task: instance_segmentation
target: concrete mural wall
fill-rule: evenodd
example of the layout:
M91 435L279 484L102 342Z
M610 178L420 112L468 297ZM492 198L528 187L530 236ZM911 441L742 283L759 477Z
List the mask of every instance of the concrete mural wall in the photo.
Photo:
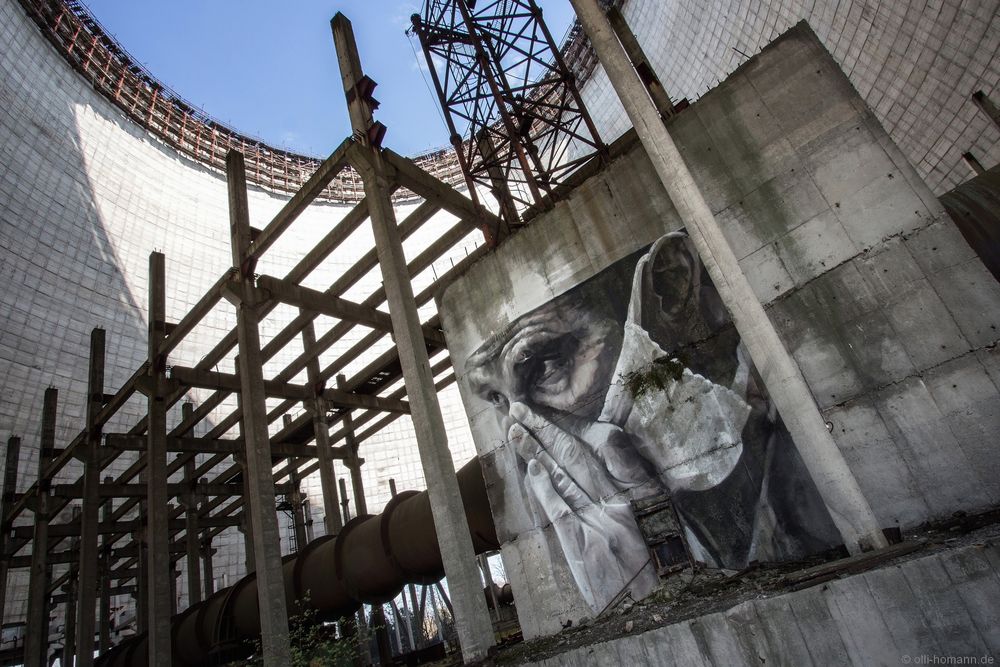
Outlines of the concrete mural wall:
M638 598L656 584L628 501L666 490L674 500L695 558L714 566L741 567L749 561L790 559L840 542L821 502L728 319L642 149L637 146L512 238L447 290L439 306L481 459L507 567L526 637L555 632L567 622L593 616L625 591ZM884 526L909 526L956 511L984 508L1000 500L1000 485L992 469L1000 423L994 343L1000 321L1000 289L812 32L800 24L669 124L762 302L799 364L846 458Z

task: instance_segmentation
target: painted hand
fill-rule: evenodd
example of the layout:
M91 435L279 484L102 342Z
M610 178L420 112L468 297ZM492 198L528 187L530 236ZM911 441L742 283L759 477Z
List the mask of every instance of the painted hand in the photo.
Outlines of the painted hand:
M648 557L648 551L637 526L629 502L613 498L618 490L617 477L630 478L637 474L627 448L627 439L620 429L607 424L588 424L571 416L557 424L534 412L524 404L517 403L511 406L511 416L518 420L509 430L510 441L527 465L525 488L539 520L551 522L572 574L586 602L597 614L625 589L631 590L636 598L642 597L656 586L656 577Z

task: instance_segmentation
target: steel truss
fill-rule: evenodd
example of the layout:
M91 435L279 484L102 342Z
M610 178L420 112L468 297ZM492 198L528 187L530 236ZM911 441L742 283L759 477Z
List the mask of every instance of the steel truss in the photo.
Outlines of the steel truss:
M418 35L467 185L474 198L477 186L489 189L499 201L501 215L509 225L518 223L517 209L540 204L577 169L596 154L604 155L606 149L581 99L573 72L569 69L542 18L542 11L533 0L425 0L422 14L412 15L413 31Z

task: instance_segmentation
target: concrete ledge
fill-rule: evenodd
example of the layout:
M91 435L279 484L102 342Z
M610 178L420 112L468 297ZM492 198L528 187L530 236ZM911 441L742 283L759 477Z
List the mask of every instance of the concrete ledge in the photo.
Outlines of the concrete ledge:
M551 667L587 665L761 665L843 665L994 664L1000 657L1000 532L996 526L962 540L962 546L923 553L880 568L791 593L744 601L724 611L703 615L635 635L575 648L530 664ZM628 620L614 620L625 629Z

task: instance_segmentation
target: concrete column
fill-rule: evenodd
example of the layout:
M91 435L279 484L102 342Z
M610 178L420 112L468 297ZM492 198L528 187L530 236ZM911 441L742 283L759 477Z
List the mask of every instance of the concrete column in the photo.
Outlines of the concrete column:
M311 415L314 431L323 500L325 529L327 535L335 535L339 533L343 525L338 505L337 485L334 476L332 447L326 422L327 402L322 396L317 396L312 400L306 402L306 407ZM306 365L308 383L313 387L317 387L322 377L318 359L314 354ZM316 341L314 323L310 320L301 333L303 349L308 350L314 346Z
M244 508L240 518L240 523L237 528L239 532L243 535L244 541L245 569L247 574L254 572L256 569L252 523L249 517L249 498L244 500Z
M12 436L8 439L5 459L2 497L0 497L0 623L2 623L6 606L9 540L11 526L6 519L14 500L17 487L18 468L21 440L16 436Z
M647 153L711 277L774 402L851 553L888 545L866 498L829 432L800 370L784 346L731 249L700 190L596 0L570 0Z
M147 632L149 619L148 572L149 567L148 552L148 546L146 538L147 533L146 528L142 527L134 533L133 540L138 549L136 588L132 595L135 601L136 621L136 633L143 633ZM147 512L145 499L140 504L140 515L144 523Z
M345 437L345 443L348 453L345 463L349 470L351 477L356 516L364 516L368 514L363 482L361 467L364 461L359 455L359 444L356 439L351 411L347 410L344 415L342 421ZM337 375L337 381L338 389L347 391L345 375Z
M38 466L38 491L34 513L34 521L26 625L33 630L26 635L24 654L24 662L27 667L47 667L49 624L49 599L48 590L50 578L48 560L48 530L50 507L50 483L44 472L54 447L58 391L54 387L45 389L44 397Z
M102 433L96 418L103 404L105 367L105 330L96 327L91 334L86 424L87 438L85 445L79 559L79 578L85 584L79 587L77 598L76 645L78 649L78 667L90 667L93 663L93 652L96 623L95 613L97 598L99 542L98 528L101 501L99 492L101 465L100 449Z
M154 252L150 254L149 275L149 325L148 348L149 369L147 389L148 407L146 464L147 484L146 532L148 569L146 573L149 653L151 667L168 667L172 664L171 655L172 566L169 550L169 527L166 401L166 358L158 351L166 334L165 309L166 296L165 283L165 259L162 253Z
M384 604L376 604L372 606L371 625L375 632L376 642L379 655L379 663L382 665L390 665L392 662L392 653L389 633L384 611Z
M378 148L366 146L367 165L357 165L361 170L396 344L402 369L431 507L445 571L456 607L455 618L464 660L473 661L484 657L495 641L492 625L481 589L470 533L449 448L416 304L393 208L389 196L389 177ZM371 109L355 88L363 75L351 24L343 15L338 13L332 22L343 86L354 132L364 138L372 124Z
M100 576L100 587L98 625L100 653L103 653L111 649L111 596L110 592L111 582L109 574L113 565L111 554L111 537L105 534L102 538ZM108 497L103 504L101 521L111 523L114 509L114 500ZM104 479L105 483L110 484L114 482L114 478L109 476Z
M245 509L250 509L264 660L265 665L287 665L291 663L287 613L281 563L280 538L275 507L272 460L270 447L259 332L259 318L253 282L254 264L249 255L251 237L243 155L232 150L227 157L227 169L233 262L240 274L231 283L238 296L236 307L244 442L248 476L244 479Z
M410 582L401 594L404 609L407 613L409 634L412 650L418 649L417 636L422 637L422 630L420 627L420 623L416 617L417 609L417 601L415 585ZM390 478L389 481L390 493L393 498L397 495L397 487L394 479ZM407 591L409 594L409 603L407 597ZM412 603L412 612L409 610Z
M77 616L76 607L78 587L78 572L76 564L71 564L69 577L63 589L66 596L64 607L64 644L62 653L61 664L67 667L74 667L77 656L76 634L76 620ZM78 539L72 541L77 544Z
M210 530L204 530L200 541L203 572L202 582L203 580L205 599L214 594L214 583L213 556L215 551L212 547L212 534ZM208 499L202 496L200 508L203 514L208 514Z
M300 486L301 481L299 477L297 461L290 461L289 481L292 486L292 491L289 495L289 500L292 507L293 525L293 529L296 541L296 551L299 551L305 547L307 543L305 520L302 492Z
M203 568L203 577L205 588L205 594L206 598L214 594L214 578L213 557L216 550L211 547L211 538L202 541L201 551Z
M200 560L199 499L194 490L197 480L195 476L195 458L193 457L184 463L184 481L189 490L181 498L185 508L185 535L188 606L196 604L202 600L201 594L200 573L201 565ZM185 401L182 405L182 420L187 421L193 413L193 404Z
M347 492L345 480L342 478L338 479L340 491L341 501L341 508L343 517L343 523L347 524L351 519L349 507L349 500Z
M79 571L77 563L71 563L69 567L69 575L63 588L66 595L65 613L63 615L64 621L62 664L68 667L74 667L77 655L76 644L76 595L79 588ZM70 542L70 548L74 551L80 552L80 537L74 537ZM73 507L73 521L80 520L80 507Z

